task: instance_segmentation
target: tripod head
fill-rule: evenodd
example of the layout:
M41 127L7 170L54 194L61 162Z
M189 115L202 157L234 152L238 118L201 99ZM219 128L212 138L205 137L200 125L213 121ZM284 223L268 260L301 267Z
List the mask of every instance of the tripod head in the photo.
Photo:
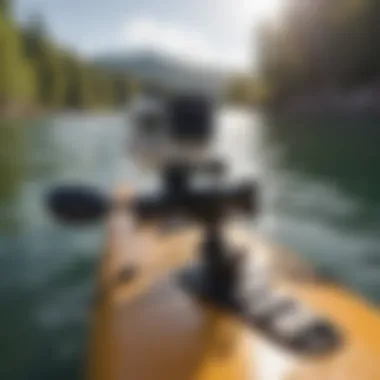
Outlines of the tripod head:
M256 211L255 185L247 182L240 184L222 187L216 186L210 186L198 189L191 185L192 174L187 167L175 167L167 169L163 176L163 187L157 192L146 195L137 195L126 205L117 204L117 207L125 207L134 214L140 222L180 217L206 225L220 223L231 214L241 214L248 215ZM48 207L56 218L62 222L71 224L84 225L98 222L105 218L112 209L116 206L111 198L97 189L89 186L68 185L53 189L47 196Z

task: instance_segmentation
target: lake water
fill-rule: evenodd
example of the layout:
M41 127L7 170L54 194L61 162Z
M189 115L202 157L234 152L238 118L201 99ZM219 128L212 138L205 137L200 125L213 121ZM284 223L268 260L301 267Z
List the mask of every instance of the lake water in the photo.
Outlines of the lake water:
M43 194L54 184L70 181L96 184L110 190L119 183L128 181L140 186L149 185L151 178L124 154L126 124L121 115L107 116L60 115L53 118L32 122L1 125L0 132L0 378L13 380L60 379L81 379L83 356L99 257L104 235L101 229L74 230L60 227L50 219L43 207ZM255 176L264 190L262 216L252 225L268 238L298 252L312 263L323 275L336 279L374 302L380 301L380 120L356 116L314 118L310 120L275 120L254 115L251 120L237 113L225 113L217 146L228 158L231 166L231 175L236 177Z

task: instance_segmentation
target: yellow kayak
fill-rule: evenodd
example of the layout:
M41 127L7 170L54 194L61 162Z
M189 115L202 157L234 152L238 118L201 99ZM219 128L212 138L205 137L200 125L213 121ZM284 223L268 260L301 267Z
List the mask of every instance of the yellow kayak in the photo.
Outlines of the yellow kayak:
M237 242L242 241L253 245L255 254L260 255L269 263L273 286L289 293L300 302L330 321L342 337L337 348L324 355L310 356L288 350L275 342L258 328L250 328L232 313L202 301L187 291L172 277L173 270L186 266L193 259L201 233L195 229L175 232L163 232L153 225L136 228L130 216L116 212L110 217L107 246L101 262L98 296L88 353L88 380L97 380L290 380L307 379L380 380L380 317L377 309L358 296L338 286L316 278L307 267L297 261L294 256L239 233L231 233Z

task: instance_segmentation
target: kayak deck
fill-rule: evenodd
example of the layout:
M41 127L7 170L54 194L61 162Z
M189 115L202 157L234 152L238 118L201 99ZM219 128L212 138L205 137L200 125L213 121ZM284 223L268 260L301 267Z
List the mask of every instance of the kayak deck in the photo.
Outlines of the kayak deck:
M316 359L297 356L276 346L259 332L248 328L234 318L199 301L182 289L170 275L172 271L185 265L193 258L200 240L201 231L191 230L174 233L164 233L153 226L136 229L131 219L124 215L114 215L110 221L108 245L101 263L99 291L93 326L93 333L90 341L88 379L93 380L172 380L226 380L239 379L254 380L343 379L347 380L360 378L365 380L380 379L380 320L378 311L358 297L331 284L316 281L308 270L300 271L297 279L294 273L294 256L285 257L284 252L253 242L257 252L272 263L273 275L279 277L278 286L287 289L295 297L334 323L344 335L344 341L337 351L330 355ZM236 232L237 241L245 240Z

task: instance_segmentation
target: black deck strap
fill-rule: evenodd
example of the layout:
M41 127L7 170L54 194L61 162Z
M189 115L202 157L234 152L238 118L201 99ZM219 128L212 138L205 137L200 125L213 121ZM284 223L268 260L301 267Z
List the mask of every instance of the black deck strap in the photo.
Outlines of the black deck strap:
M226 293L217 285L209 281L209 277L202 266L198 264L183 271L179 276L179 280L186 290L199 299L236 316L248 326L260 332L263 336L298 355L307 356L325 355L331 353L341 345L342 341L341 335L331 323L313 313L298 301L288 296L276 297L270 289L266 288L261 290L262 294L256 290L251 298L248 293L243 297L235 293Z

